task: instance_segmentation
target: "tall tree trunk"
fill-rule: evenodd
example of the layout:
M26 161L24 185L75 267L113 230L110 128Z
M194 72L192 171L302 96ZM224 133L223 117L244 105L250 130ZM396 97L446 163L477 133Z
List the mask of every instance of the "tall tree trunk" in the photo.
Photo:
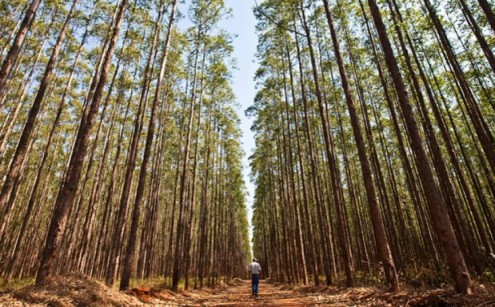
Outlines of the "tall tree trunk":
M2 49L0 53L0 62L3 62L6 55L7 50L10 44L10 43L16 34L16 31L20 25L23 20L23 19L20 18L20 14L25 13L25 12L29 5L29 3L20 3L16 8L16 9L10 12L12 17L13 16L18 16L17 21L14 27L11 29L6 28L2 29L2 34L1 32L0 37L7 37L2 47ZM8 36L8 38L6 34L8 30L10 33Z
M187 290L189 286L189 273L191 249L191 245L193 241L192 235L194 230L193 227L194 225L193 220L195 213L196 203L196 182L198 158L199 152L198 148L199 144L202 119L202 113L204 94L205 71L206 53L204 51L201 65L200 88L198 107L198 116L196 125L197 133L194 151L194 155L192 175L190 182L191 187L189 203L190 201L189 215L186 230L184 236L184 245L183 258L185 263L184 272L185 283L183 287ZM210 95L211 97L215 97L215 88L214 86Z
M454 75L459 83L463 96L464 96L468 113L472 121L482 148L485 154L492 171L495 172L495 139L491 133L487 123L484 119L473 93L460 64L455 55L449 40L435 10L432 6L429 0L423 0L427 9L429 15L432 21L446 55L446 59L452 67Z
M377 29L387 65L392 77L394 85L396 89L401 109L410 135L414 153L416 157L416 163L419 171L434 224L437 234L445 251L447 259L455 284L457 291L461 293L471 293L471 280L462 254L459 247L458 242L448 216L447 209L436 182L419 134L417 124L415 120L407 91L396 59L389 40L386 27L382 19L380 11L375 0L368 0L368 2L375 25Z
M24 219L23 220L12 254L7 270L8 274L7 279L13 276L13 267L19 257L18 249L23 240L29 219L30 219L32 210L35 204L35 197L42 180L42 174L44 170L47 159L49 155L49 150L52 144L52 140L55 134L55 131L58 126L66 101L66 99L70 87L74 78L74 73L80 58L80 55L88 33L89 21L77 54L71 69L70 75L59 105L46 143L43 151L43 155L39 164L33 186L31 190Z
M138 108L134 124L134 128L131 142L129 146L129 152L127 158L123 184L116 217L116 221L114 227L113 239L111 245L110 262L107 267L105 275L105 283L111 287L114 283L120 263L120 257L122 246L124 239L124 226L129 204L129 200L133 176L137 158L140 137L143 125L145 109L152 76L152 64L155 58L157 45L160 31L160 24L163 14L162 10L160 10L156 20L153 32L153 40L149 52L146 66L143 73L144 74Z
M314 200L317 204L316 205L318 212L316 218L318 222L317 227L322 245L321 247L324 251L324 255L328 250L328 243L323 221L322 209L323 203L321 200L320 187L319 188L320 182L318 177L316 157L314 152L315 148L312 132L312 128L310 120L309 103L305 79L302 55L298 34L296 34L296 47L299 66L301 93L303 112L303 118L306 130L307 147L311 172L311 177L313 185L311 190L313 193ZM331 284L331 273L330 262L326 259L323 266L327 284ZM319 286L319 277L315 270L313 278L314 278L315 286ZM309 214L313 214L315 213L310 211ZM317 257L318 253L314 255Z
M288 166L290 173L290 190L291 194L296 226L297 240L298 249L301 255L301 268L303 276L303 283L308 284L308 276L306 254L304 240L303 229L300 216L298 201L296 193L296 184L295 180L294 167L297 163L294 159L294 155L292 150L293 146L292 143L293 139L291 130L289 105L288 84L284 59L286 54L285 50L281 49L282 57L284 88L285 105L286 119L286 127L288 136L287 138L288 144L287 148L288 152ZM288 66L291 66L290 62Z
M493 3L491 5L488 0L478 0L478 2L480 5L486 16L487 20L491 27L494 33L495 33L495 16L494 12Z
M460 5L461 3L462 10L467 20L483 51L494 73L495 73L495 59L494 55L479 26L467 4L465 0L459 0Z
M78 0L74 0L70 11L66 18L59 35L57 41L54 46L51 55L40 83L38 91L30 110L14 155L8 172L5 179L5 182L0 193L0 213L4 208L9 198L15 182L18 180L21 170L21 165L25 158L27 153L27 147L33 131L35 122L41 107L41 102L42 102L51 79L52 73L56 63L58 55L62 46L69 23L75 11ZM4 67L2 67L2 72L0 72L0 97L2 90L2 74ZM9 59L7 58L4 66L8 63ZM34 5L32 3L30 9L30 11ZM37 6L33 9L36 10Z
M331 33L334 50L338 65L343 89L345 95L349 113L351 118L351 122L356 143L364 181L368 203L370 210L376 242L380 257L383 264L386 277L393 291L399 291L398 279L387 236L381 213L377 203L376 194L375 189L373 185L372 174L367 155L359 121L356 113L354 101L352 96L348 78L343 59L340 50L340 46L327 0L323 0L327 19Z
M290 86L293 103L293 112L295 127L296 146L298 154L298 162L300 169L300 174L302 187L304 210L304 215L306 218L309 226L307 228L308 235L307 233L309 247L308 248L308 255L310 267L312 271L315 284L319 284L318 273L317 254L315 246L312 226L312 219L309 207L309 194L306 182L306 176L305 165L303 161L303 153L301 141L301 137L299 127L299 118L297 108L297 98L295 92L295 82L293 73L293 69L290 50L288 44L287 37L285 47L288 60L289 58L288 65Z
M143 159L141 166L132 219L128 243L123 266L123 270L120 283L120 290L124 290L128 288L131 274L135 266L135 254L137 234L141 207L141 203L143 198L147 175L148 162L150 157L154 136L156 110L162 93L162 88L165 70L167 63L173 28L175 21L175 15L177 0L173 0L172 6L167 29L167 34L163 51L160 70L155 91L155 95L152 104L151 114ZM163 10L161 6L159 11Z
M107 241L111 241L108 238L110 231L111 225L110 221L112 204L113 204L113 197L116 190L118 170L118 166L122 150L122 142L131 104L134 94L134 89L127 100L126 110L124 115L124 119L121 125L117 140L117 146L110 178L110 182L104 204L104 210L101 228L100 229L100 234L95 248L96 250L95 256L93 262L93 266L97 266L97 268L100 272L100 276L104 275L106 278L107 268L110 266L104 267L103 263L105 262L105 256L108 252L106 254L102 251L103 247L108 247ZM133 82L134 84L138 70L136 67L133 78ZM114 257L109 260L113 261ZM111 250L112 246L109 247Z
M30 5L26 12L23 20L12 45L0 69L0 102L2 99L4 94L5 88L6 83L12 68L17 58L26 36L35 18L41 0L33 0ZM4 106L0 104L0 110Z
M96 117L113 56L127 4L129 0L123 0L119 7L117 17L108 50L105 55L101 73L95 92L88 111L87 115L82 117L72 154L67 175L58 194L55 204L55 210L52 216L49 229L38 272L36 278L36 284L42 284L47 278L53 274L53 266L59 254L60 245L65 228L70 207L72 207L76 194L89 141L89 137Z
M22 169L21 166L27 155L28 151L28 146L35 126L35 122L41 107L41 104L51 80L52 72L55 66L60 49L65 37L65 34L76 7L78 0L74 0L70 11L66 18L55 45L54 45L51 56L45 69L42 79L41 79L38 91L30 110L14 155L2 189L0 193L0 211L2 211L6 205L10 197L15 184L18 180Z
M192 127L194 119L198 73L200 46L200 40L203 35L202 25L200 25L198 31L196 39L196 47L194 59L194 68L191 92L191 96L189 100L190 108L189 106L188 125L186 128L187 133L186 138L186 143L184 146L183 160L180 178L179 199L179 214L177 220L177 228L175 245L174 250L174 255L172 279L172 289L177 290L179 281L181 277L181 268L182 264L181 254L184 248L182 245L182 239L184 235L184 227L186 227L184 221L185 217L185 202L187 172L188 168L190 151L190 147L192 132Z
M10 111L6 117L0 133L1 137L0 148L0 162L6 157L6 147L8 142L11 138L11 135L21 111L25 106L29 99L26 98L33 82L35 82L33 77L37 66L45 50L47 39L45 39L42 43L33 65L32 66L28 75L18 87L16 91L15 97L19 97L15 109ZM2 168L0 172L4 173Z

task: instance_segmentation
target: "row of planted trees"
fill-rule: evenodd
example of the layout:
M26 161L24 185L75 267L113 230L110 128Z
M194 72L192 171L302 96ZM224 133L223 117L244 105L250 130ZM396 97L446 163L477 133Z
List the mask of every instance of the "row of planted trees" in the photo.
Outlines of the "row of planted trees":
M335 279L345 279L347 286L353 286L359 276L382 274L393 291L398 289L401 276L407 281L419 269L451 273L457 292L470 293L472 275L480 276L491 270L488 253L495 250L495 64L495 22L493 5L485 0L436 1L432 0L364 0L278 1L266 0L255 8L260 38L258 53L260 67L257 73L258 91L254 105L246 111L254 117L257 148L251 161L257 188L254 207L254 251L269 269L271 278L287 282L320 282L320 276L330 285Z
M120 289L128 288L130 278L164 277L175 290L182 281L186 287L217 284L223 278L242 276L249 249L241 160L239 121L233 107L234 96L230 87L231 39L217 24L229 14L222 0L191 1L188 13L190 27L180 31L177 20L181 18L177 0L140 1L136 0L102 1L95 0L51 1L1 1L0 140L0 271L6 280L36 276L36 283L42 283L52 275L78 271L104 280L111 286L120 278Z

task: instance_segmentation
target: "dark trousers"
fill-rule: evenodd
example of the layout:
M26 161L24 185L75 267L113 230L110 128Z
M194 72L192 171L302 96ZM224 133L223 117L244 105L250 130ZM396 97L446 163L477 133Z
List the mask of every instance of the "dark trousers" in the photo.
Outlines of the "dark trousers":
M258 296L259 280L259 274L252 274L252 294L256 296Z

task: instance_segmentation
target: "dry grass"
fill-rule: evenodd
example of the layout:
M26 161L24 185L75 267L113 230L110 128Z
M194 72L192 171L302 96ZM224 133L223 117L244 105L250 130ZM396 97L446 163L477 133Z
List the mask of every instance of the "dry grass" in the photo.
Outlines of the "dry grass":
M473 295L458 295L451 289L440 289L414 288L403 285L403 291L396 293L391 293L380 287L363 286L351 288L335 287L317 287L297 285L277 285L263 280L260 286L260 298L251 297L250 282L245 280L234 279L216 288L173 292L166 289L151 288L143 285L126 292L120 292L82 274L74 274L66 276L58 276L51 279L41 286L28 286L18 290L11 290L4 292L0 292L0 306L144 306L287 306L418 306L495 306L495 287L491 285L476 284Z
M0 304L6 306L16 304L23 303L29 306L52 306L56 307L81 306L130 306L143 305L139 300L116 290L108 287L92 278L81 274L73 274L66 276L56 276L47 280L42 286L30 286L11 292L6 295L0 296ZM10 299L13 301L5 302Z

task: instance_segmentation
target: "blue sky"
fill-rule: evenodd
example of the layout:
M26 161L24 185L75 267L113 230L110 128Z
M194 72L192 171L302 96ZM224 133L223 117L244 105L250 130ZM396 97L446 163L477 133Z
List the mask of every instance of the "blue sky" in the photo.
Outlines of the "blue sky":
M243 164L244 168L243 172L248 194L247 199L248 215L249 223L251 223L252 213L251 205L252 205L254 193L254 187L249 178L250 171L248 158L253 152L255 146L254 135L250 129L252 121L245 116L244 111L253 103L255 94L255 86L254 77L257 66L254 61L257 45L257 37L255 31L256 20L251 9L255 6L255 0L224 0L226 7L232 9L232 17L221 22L219 27L237 36L234 40L234 57L237 61L237 69L233 71L233 81L232 86L239 105L237 112L241 120L241 128L243 136L241 140L244 152ZM178 6L181 12L186 18L181 19L178 27L185 28L191 25L187 17L190 1L186 0ZM252 230L250 226L250 235L252 235Z
M243 134L242 143L245 154L243 163L244 165L244 176L248 193L249 193L247 200L249 222L251 222L252 211L251 207L254 194L254 187L250 181L249 176L250 171L248 158L252 153L255 147L254 136L250 129L252 122L245 116L244 112L253 102L255 94L255 88L254 75L258 65L254 64L257 42L257 37L255 33L255 27L256 21L252 11L255 4L254 0L225 0L225 6L233 8L233 17L223 22L221 27L232 33L238 35L234 42L234 56L237 60L238 65L238 69L233 72L233 88L240 106L237 111L241 119L241 127Z

